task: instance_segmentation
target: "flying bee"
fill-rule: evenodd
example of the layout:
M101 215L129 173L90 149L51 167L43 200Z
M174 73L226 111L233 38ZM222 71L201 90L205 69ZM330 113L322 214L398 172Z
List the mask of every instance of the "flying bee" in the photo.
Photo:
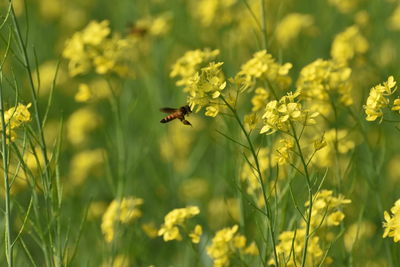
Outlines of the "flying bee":
M187 105L186 105L179 108L161 108L160 111L170 114L170 115L167 116L160 121L162 123L166 123L171 121L177 118L185 125L189 125L192 126L190 122L185 119L185 115L192 113L192 112L189 106Z
M138 37L142 37L146 36L149 32L149 31L148 27L137 25L136 23L132 22L133 23L128 23L128 31L130 35Z

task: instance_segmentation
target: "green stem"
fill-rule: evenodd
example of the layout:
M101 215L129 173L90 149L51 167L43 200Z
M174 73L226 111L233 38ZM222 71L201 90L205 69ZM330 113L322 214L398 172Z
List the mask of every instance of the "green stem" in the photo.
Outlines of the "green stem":
M5 200L5 253L8 264L8 266L13 267L13 249L11 233L11 219L10 196L10 188L8 172L8 157L7 140L6 131L7 127L4 116L3 94L2 81L2 71L0 68L0 105L2 137L2 143L1 147L3 159L3 172L4 178ZM11 131L9 124L8 127Z
M263 40L264 47L262 48L267 49L268 46L267 41L267 33L266 22L265 9L265 5L264 0L260 0L260 4L261 20L261 28Z
M304 267L306 263L306 259L308 247L308 243L310 236L311 217L312 213L313 203L312 191L311 180L309 175L307 163L303 154L297 134L294 126L292 122L290 122L290 123L295 141L298 151L299 156L304 169L304 175L306 178L307 185L308 189L309 199L309 207L307 216L306 227L306 231L304 241L304 247L302 255L302 261L301 266Z
M226 100L221 94L220 97L227 106L234 116L240 127L242 131L245 136L251 152L254 159L258 176L258 180L259 180L262 191L266 209L267 221L273 247L274 259L276 263L276 266L279 266L278 257L276 250L276 246L275 235L273 227L272 218L272 213L265 189L265 187L261 172L257 154L256 150L255 150L249 135L239 117L236 111Z
M22 53L22 61L28 77L32 102L37 130L39 135L39 144L44 160L44 178L42 181L44 191L45 207L46 213L49 230L48 237L50 245L49 252L51 258L46 260L52 265L54 265L54 259L58 258L62 260L62 255L58 255L58 250L54 248L53 233L56 237L56 234L52 231L56 229L51 226L53 218L59 216L59 212L56 211L58 205L53 205L52 194L51 190L52 188L49 159L47 155L47 150L42 123L42 119L40 113L37 95L32 75L32 71L27 51L15 13L14 8L11 6L11 16L17 41ZM62 266L59 262L58 266ZM13 1L9 0L10 4Z

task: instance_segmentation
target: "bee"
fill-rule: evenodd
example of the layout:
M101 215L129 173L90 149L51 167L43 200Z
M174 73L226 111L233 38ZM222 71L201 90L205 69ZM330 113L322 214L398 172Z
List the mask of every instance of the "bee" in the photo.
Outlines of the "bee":
M149 31L148 27L142 26L137 25L136 23L132 22L133 23L128 23L128 31L130 35L138 37L143 37L147 35Z
M189 125L192 126L190 122L185 119L185 115L192 113L192 112L189 106L187 105L186 105L179 108L161 108L160 111L170 114L170 115L167 116L160 121L162 123L166 123L171 121L177 118L185 125Z

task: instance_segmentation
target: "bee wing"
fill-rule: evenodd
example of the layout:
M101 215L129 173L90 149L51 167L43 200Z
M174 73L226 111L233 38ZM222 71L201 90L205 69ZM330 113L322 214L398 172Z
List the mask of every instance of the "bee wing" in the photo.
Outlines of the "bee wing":
M165 108L161 108L160 111L165 113L169 113L168 114L176 112L178 109L174 108L170 108L166 107Z

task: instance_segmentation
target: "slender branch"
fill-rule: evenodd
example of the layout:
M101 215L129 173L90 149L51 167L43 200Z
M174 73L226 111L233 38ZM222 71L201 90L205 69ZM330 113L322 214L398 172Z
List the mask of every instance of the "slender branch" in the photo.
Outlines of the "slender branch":
M272 214L268 198L265 189L265 187L258 159L257 153L250 138L249 134L246 130L236 111L226 100L221 94L220 97L227 106L234 116L246 138L250 150L255 162L256 168L258 175L258 179L261 187L266 208L267 220L269 228L273 247L274 259L277 266L279 266L278 257L276 249L275 235L273 227L272 218Z
M8 161L8 155L9 157L7 146L7 142L9 142L7 139L7 129L11 130L10 126L7 126L5 121L3 100L2 73L2 69L0 69L0 102L1 136L1 149L3 161L3 175L4 179L5 199L5 253L7 261L9 267L13 267L13 248L11 232L11 221L10 188L9 180Z

